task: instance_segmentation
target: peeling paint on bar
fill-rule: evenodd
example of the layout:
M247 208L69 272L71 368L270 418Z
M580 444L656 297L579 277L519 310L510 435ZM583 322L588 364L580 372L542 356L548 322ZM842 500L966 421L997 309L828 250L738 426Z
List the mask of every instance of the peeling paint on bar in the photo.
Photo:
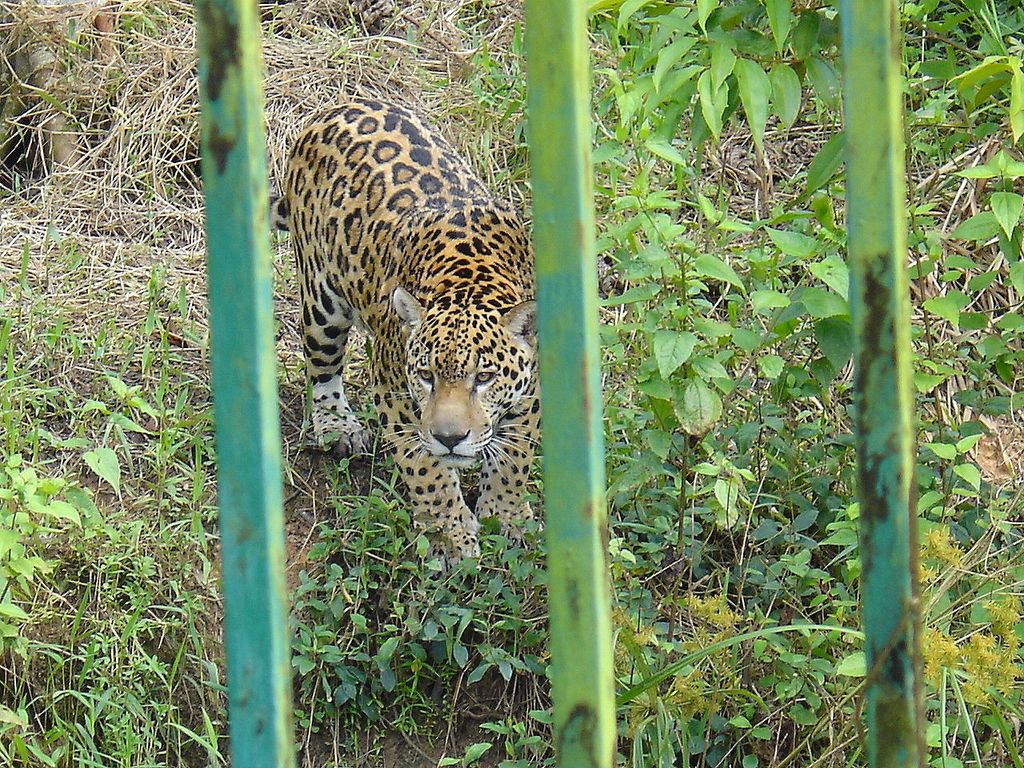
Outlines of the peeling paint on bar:
M529 124L537 262L541 382L542 386L545 501L547 528L552 665L551 669L556 758L561 768L609 768L613 764L615 734L604 474L604 460L597 332L597 297L590 151L589 70L584 3L579 0L526 0Z
M918 666L917 608L914 561L913 454L909 309L906 273L904 164L898 25L894 0L842 0L841 11L843 46L847 181L848 240L856 371L854 385L862 557L862 598L868 671L865 681L868 765L872 768L918 768L924 757Z
M202 112L202 171L206 202L211 338L225 612L225 637L232 765L248 768L288 768L294 765L291 692L285 598L279 426L274 355L270 255L258 23L255 2L204 0L196 3Z

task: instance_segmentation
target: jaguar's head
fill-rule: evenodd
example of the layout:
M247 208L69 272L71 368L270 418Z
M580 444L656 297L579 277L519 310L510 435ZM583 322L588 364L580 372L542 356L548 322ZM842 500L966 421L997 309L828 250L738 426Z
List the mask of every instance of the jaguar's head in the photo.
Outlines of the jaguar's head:
M391 296L392 305L407 331L405 366L409 392L417 407L418 423L398 427L409 431L406 437L418 439L423 449L447 463L458 466L471 464L489 450L501 451L500 420L522 399L535 393L536 365L536 303L530 299L501 309L490 306L493 302L461 301L443 296L424 305L403 287L396 287Z

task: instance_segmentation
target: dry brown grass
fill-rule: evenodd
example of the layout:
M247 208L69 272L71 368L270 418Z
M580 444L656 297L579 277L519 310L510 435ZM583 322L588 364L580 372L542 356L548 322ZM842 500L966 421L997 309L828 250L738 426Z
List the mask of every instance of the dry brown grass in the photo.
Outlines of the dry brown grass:
M12 279L27 252L29 279L43 292L53 283L52 301L85 326L113 322L126 336L138 331L147 310L142 298L155 265L161 268L169 292L184 294L201 339L205 326L204 212L199 175L199 107L192 5L183 2L131 0L113 3L80 3L54 8L17 4L0 29L24 45L47 46L49 58L62 63L64 74L51 81L52 96L38 99L15 119L37 153L45 144L40 123L56 102L74 120L69 135L79 149L76 158L44 175L39 163L0 206L0 276ZM490 126L491 116L474 93L469 60L483 48L498 62L505 56L521 11L518 2L410 2L380 31L371 35L352 25L345 0L311 0L302 3L263 6L267 156L273 188L292 140L310 114L350 95L373 95L408 104L431 116L503 195L521 200L523 184L504 170L518 149L508 125ZM297 371L300 358L289 248L277 245L277 315L284 327L277 344L286 371ZM80 265L73 292L49 277L66 248L73 247ZM181 348L204 377L207 364L201 347L185 339ZM297 449L299 415L285 411L285 436L290 449ZM101 8L115 17L114 31L104 33L89 22ZM288 408L295 409L297 380L284 382ZM63 37L71 19L76 27L73 43Z
M203 239L198 167L198 103L194 25L190 24L191 6L182 2L126 2L111 5L119 23L111 34L83 25L72 53L58 36L36 34L37 45L55 45L54 56L68 64L69 74L54 83L55 98L73 117L81 156L7 202L0 228L1 241L13 242L26 235L35 241L49 227L83 238L99 237L121 242L174 247L200 253ZM406 103L432 116L471 157L487 160L480 170L493 179L512 148L504 132L478 130L488 121L470 87L470 58L484 46L500 53L520 15L517 3L491 3L482 12L476 3L411 2L381 34L365 35L343 22L345 2L314 1L263 8L268 159L272 177L282 168L289 144L310 114L351 94L375 95ZM26 24L53 31L66 24L57 9L43 9L41 18L9 22L4 29L15 33ZM41 100L19 119L32 129L49 102Z

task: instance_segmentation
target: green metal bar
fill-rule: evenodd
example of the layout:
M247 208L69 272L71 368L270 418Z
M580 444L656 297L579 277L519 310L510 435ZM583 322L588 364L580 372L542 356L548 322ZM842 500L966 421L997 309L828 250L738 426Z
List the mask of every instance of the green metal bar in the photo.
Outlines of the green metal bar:
M841 7L847 171L848 248L851 273L851 308L855 337L855 427L858 450L863 609L868 670L866 682L867 751L871 768L907 768L922 765L923 756L918 669L918 645L912 498L914 476L908 287L905 271L905 201L901 88L898 22L894 0L843 0Z
M243 0L201 0L196 3L202 109L202 169L206 203L213 385L217 443L222 563L225 598L225 629L232 765L246 768L294 766L290 718L291 708L284 572L279 423L277 408L263 113L260 80L262 73L256 3Z
M589 110L589 69L584 3L577 0L526 0L529 126L534 204L534 236L537 263L541 383L543 400L543 442L555 744L557 763L564 768L606 768L613 764L615 731L609 584L606 557L607 521L605 503L602 404L599 381L598 325Z

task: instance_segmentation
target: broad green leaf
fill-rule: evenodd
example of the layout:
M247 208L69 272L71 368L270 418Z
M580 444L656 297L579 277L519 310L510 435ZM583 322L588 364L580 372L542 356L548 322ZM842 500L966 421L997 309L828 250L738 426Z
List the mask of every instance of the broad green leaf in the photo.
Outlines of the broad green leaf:
M858 543L858 534L857 530L853 528L844 527L838 529L824 540L820 542L820 546L842 546L842 547L854 545Z
M715 89L720 89L724 86L726 78L733 73L734 67L737 59L730 46L722 42L716 42L711 45L711 68L712 84Z
M683 386L681 396L675 405L676 414L679 419L681 428L687 433L696 436L701 436L710 430L721 416L723 411L721 399L704 381L698 378L693 378Z
M20 542L21 533L5 528L0 528L0 561L14 557L20 557L24 551L24 547Z
M1008 237L1012 237L1012 232L1020 220L1022 211L1024 207L1024 199L1021 195L1010 192L994 192L991 197L991 205L992 211L1002 230Z
M774 380L778 378L784 369L785 361L781 356L775 355L766 355L757 358L759 368L763 376L770 380Z
M763 151L763 139L768 116L768 105L771 92L771 82L761 66L755 62L748 59L739 59L735 62L734 70L739 88L740 101L742 103L756 146Z
M652 0L625 0L620 6L617 23L617 28L620 33L626 27L627 23L631 16L644 6L654 1Z
M637 387L640 392L646 395L650 398L661 400L672 401L675 396L675 391L669 382L665 381L660 375L653 375L648 379L644 381L637 381Z
M956 444L956 451L961 454L966 453L973 449L984 436L982 432L959 439Z
M399 643L400 638L396 637L390 637L382 644L376 656L378 662L385 662L385 663L391 659Z
M116 455L113 450L102 446L84 454L83 459L96 475L106 482L118 493L120 492L121 469Z
M844 132L837 132L820 150L808 168L807 175L807 185L805 193L809 194L817 190L833 177L842 163L846 140Z
M732 267L718 257L710 254L701 254L694 259L693 268L697 275L729 283L741 290L746 291L743 283Z
M804 260L817 252L820 244L815 239L797 232L767 228L766 232L774 244L786 255L799 260Z
M961 310L969 304L969 298L960 291L952 291L945 295L926 300L923 304L925 309L959 328L960 314Z
M23 621L27 620L29 618L27 613L19 607L9 602L0 602L0 616L4 616L18 620Z
M798 116L802 99L802 87L798 76L792 68L784 63L777 63L772 68L769 74L772 88L772 101L775 113L784 126L788 129L794 124Z
M738 477L732 476L725 478L721 477L717 478L714 484L714 495L721 508L715 511L716 523L723 528L734 528L741 522L743 518L739 504L742 492L742 485Z
M727 104L728 89L726 87L714 88L712 81L712 76L710 70L705 70L698 80L698 92L700 100L701 113L709 130L717 142L721 134L723 118L723 114Z
M107 375L105 378L114 393L118 399L125 399L130 389L127 384L115 376L111 375Z
M849 271L845 262L836 255L829 255L820 261L808 265L809 271L831 289L844 298L848 298L849 286Z
M481 758L487 751L491 749L492 744L488 742L479 742L469 746L466 750L463 764L468 766Z
M99 509L87 492L79 488L73 487L66 490L65 496L70 503L75 506L80 513L84 513L87 520L94 521L98 521L100 517Z
M852 355L853 347L853 335L851 323L848 318L840 316L825 317L814 324L816 338L822 351L834 368L839 369L848 362Z
M1024 260L1010 266L1009 271L1009 278L1011 283L1017 291L1024 292Z
M959 224L951 234L951 238L973 241L987 241L996 235L1001 227L993 211L982 211Z
M731 381L729 374L721 362L711 357L704 355L694 355L689 362L693 369L700 377L706 381L712 380L727 381Z
M998 279L1000 273L996 270L990 270L980 273L971 278L967 284L967 290L973 293L984 291L994 282Z
M834 108L839 106L840 86L835 71L830 63L819 57L815 56L806 61L806 73L819 98L828 105Z
M866 676L866 662L864 653L861 650L850 654L843 658L836 666L835 670L836 674L848 677L862 677Z
M8 708L0 704L0 724L7 724L17 726L23 728L27 727L28 723L27 715L23 715Z
M666 460L671 449L672 445L672 435L666 431L656 430L644 430L642 437L644 443L662 460Z
M666 139L661 137L653 136L644 143L648 150L653 154L677 165L688 165L687 158Z
M702 214L708 221L714 224L718 224L722 219L724 215L708 197L702 193L698 191L697 196L698 203Z
M1019 178L1024 175L1024 162L1013 159L1005 151L1001 150L985 163L972 166L956 173L956 175L966 178L982 178L986 179L999 177L1011 179Z
M791 0L765 0L765 6L777 52L782 53L792 25Z
M683 36L674 41L659 52L653 76L653 86L656 93L660 93L663 80L666 73L692 48L696 41L695 37Z
M1024 162L1015 159L1010 156L1004 151L1000 150L990 162L994 162L999 170L999 174L1003 177L1013 179L1019 178L1024 176Z
M122 430L151 435L155 433L145 428L124 414L119 412L110 413L109 419L111 423L119 426Z
M945 460L951 460L955 459L957 454L955 446L943 443L926 443L923 445L938 457Z
M953 467L953 472L963 479L972 487L976 490L980 489L981 478L979 468L973 464L961 464Z
M711 13L719 6L719 0L697 0L698 22L701 28L706 30L706 22Z
M1014 144L1018 143L1024 132L1024 73L1018 63L1013 69L1011 81L1009 111L1009 119Z
M833 292L820 288L811 286L797 291L793 298L802 303L812 318L818 319L832 317L838 315L847 315L849 311L848 302Z
M46 513L48 516L67 520L77 525L80 525L80 518L78 510L68 502L56 499L52 499L45 503Z
M744 352L750 353L762 346L763 341L761 334L745 328L733 328L732 339L735 345ZM1024 320L1021 324L1024 325Z
M768 314L773 310L786 307L791 303L788 296L778 291L767 289L759 289L752 292L750 296L752 310L756 314Z
M975 261L961 254L955 253L950 253L945 256L944 263L946 267L965 270L981 270L982 266Z
M937 386L946 380L947 376L934 374L930 374L919 371L915 371L913 375L914 386L917 392L924 394L931 392Z
M965 178L980 179L994 178L1001 175L999 169L990 163L986 163L970 167L961 171L958 171L954 174Z
M698 339L693 333L663 330L655 331L652 345L655 358L662 378L666 380L682 365L689 359Z
M989 56L984 59L982 63L967 71L953 78L950 82L956 86L960 93L996 75L1006 73L1008 69L1008 61L1006 56Z
M643 285L633 286L621 294L610 296L600 301L601 306L610 307L625 305L648 301L652 299L660 293L662 286L656 283L648 283Z
M817 50L821 23L821 14L815 10L810 10L799 13L799 19L795 25L790 36L790 45L791 49L798 60L804 60Z

